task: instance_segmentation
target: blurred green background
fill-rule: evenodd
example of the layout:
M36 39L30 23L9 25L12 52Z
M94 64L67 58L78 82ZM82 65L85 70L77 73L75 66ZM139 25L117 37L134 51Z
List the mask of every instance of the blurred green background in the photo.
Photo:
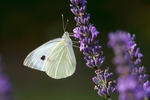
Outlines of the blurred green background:
M77 68L76 73L72 76L68 78L60 80L55 80L49 77L44 73L39 71L33 70L23 66L23 61L27 54L37 47L49 40L59 37L61 37L63 33L61 15L63 13L66 19L70 20L67 31L68 30L70 33L75 26L75 23L73 19L73 15L70 11L69 0L5 0L1 0L0 3L0 52L3 58L3 63L5 63L4 69L12 83L16 100L102 100L93 89L94 85L91 79L94 75L94 71L86 67L85 64L82 53L80 53L78 48L74 48L76 56L77 62ZM113 54L111 49L107 47L108 37L108 32L119 30L117 29L125 30L133 34L136 34L136 41L141 50L144 55L143 63L146 67L149 74L150 56L150 0L88 0L87 4L88 8L87 10L91 15L91 21L97 28L100 32L99 38L100 42L103 47L104 54L106 57L105 63L102 68L106 68L104 67L108 65L113 72L115 68L112 64L112 60Z

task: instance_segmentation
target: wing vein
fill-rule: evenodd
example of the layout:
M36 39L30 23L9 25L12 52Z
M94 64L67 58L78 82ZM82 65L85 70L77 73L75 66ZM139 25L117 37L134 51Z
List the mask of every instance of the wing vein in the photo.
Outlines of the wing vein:
M62 57L64 54L64 50L63 51L60 57L59 62L58 61L56 68L57 66L55 73L55 77L56 77L58 70L59 65L61 61ZM64 48L63 46L62 49L65 49ZM60 52L61 52L61 51L60 50Z

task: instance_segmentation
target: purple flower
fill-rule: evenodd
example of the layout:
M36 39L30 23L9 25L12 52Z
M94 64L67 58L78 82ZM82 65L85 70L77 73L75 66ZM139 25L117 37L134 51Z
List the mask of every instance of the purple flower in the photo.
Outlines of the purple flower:
M129 74L131 69L134 65L133 61L132 60L128 51L131 45L130 45L132 41L131 38L127 37L129 36L128 33L122 32L123 31L118 31L115 33L110 33L109 36L109 43L108 43L110 47L112 47L114 51L115 55L115 57L113 61L118 67L117 68L117 72L120 74L125 76Z
M150 82L148 81L146 81L143 86L145 92L145 96L149 99L150 99Z
M112 73L108 73L108 69L101 71L100 68L101 66L104 62L105 58L103 55L102 47L99 45L99 41L97 39L97 35L98 37L99 33L95 26L94 25L90 23L90 14L88 13L86 13L86 6L87 0L70 0L72 4L70 4L71 10L71 12L75 15L74 20L76 21L76 25L77 25L73 30L74 35L75 39L78 39L80 44L80 51L83 52L84 56L85 56L84 58L86 61L86 65L90 68L91 68L95 69L96 73L96 75L93 79L93 82L96 84L95 89L98 90L98 94L101 96L105 96L106 98L110 98L111 94L115 92L116 90L116 88L114 83L112 80Z
M120 92L120 100L143 100L144 96L144 91L142 85L140 84L139 83L136 77L131 75L130 75L126 77L120 77L118 80L118 85L117 83L119 94Z
M135 51L136 44L134 41L135 35L131 36L129 33L121 31L118 31L114 33L110 33L109 38L109 46L112 47L115 54L114 60L113 60L115 65L117 66L117 71L120 76L118 79L118 82L117 87L120 94L120 100L144 100L144 97L145 93L143 87L143 80L144 82L147 77L147 76L148 75L144 74L145 70L145 68L140 66L141 62L140 57L141 59L142 55L143 54L139 53L139 49ZM139 59L138 61L136 60Z
M1 57L0 60L0 100L13 100L12 91L12 87L7 77L2 70L2 66Z
M140 48L136 48L136 44L134 40L135 39L135 35L131 36L131 34L123 31L117 31L116 33L118 34L110 33L109 38L110 38L109 45L109 46L113 47L115 53L118 54L123 54L123 53L125 54L124 57L122 57L118 55L114 60L115 63L119 63L124 64L122 63L126 64L126 63L130 64L131 67L126 69L127 70L129 70L131 74L136 75L138 76L139 82L143 84L148 78L148 74L145 74L145 68L142 64L142 60L141 60L143 56L142 52L141 54L140 52Z
M79 39L80 45L80 51L82 51L85 56L85 60L87 61L86 65L91 68L97 68L101 66L103 64L105 56L104 58L103 53L101 50L101 46L99 45L99 41L97 40L96 39L99 33L94 25L90 23L90 14L89 14L85 12L86 10L86 2L88 1L84 0L70 0L72 4L70 5L72 13L75 15L75 18L74 18L77 24L77 27L73 29L75 39Z
M99 69L95 71L95 72L97 76L93 77L92 79L95 84L95 88L93 89L98 90L98 93L100 96L107 97L109 98L112 94L116 92L116 86L115 82L112 81L112 79L113 73L109 73L109 68L105 69L104 71Z
M137 75L138 79L138 83L139 82L143 85L145 93L145 97L148 98L150 98L150 94L149 90L150 88L147 88L146 90L145 86L147 85L148 86L149 81L147 81L148 79L148 74L144 73L146 72L145 68L142 64L142 59L143 55L140 51L140 48L136 48L136 44L134 40L135 39L135 35L131 36L131 34L123 32L125 33L123 34L128 34L129 41L128 42L128 49L127 47L130 56L133 63L133 67L131 68L130 73L133 75Z

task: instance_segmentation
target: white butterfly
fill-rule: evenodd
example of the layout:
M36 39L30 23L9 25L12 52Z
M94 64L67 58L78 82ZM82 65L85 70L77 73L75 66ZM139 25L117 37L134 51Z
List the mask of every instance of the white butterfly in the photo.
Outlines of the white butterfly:
M65 78L70 76L75 72L76 66L76 60L73 49L72 45L72 41L69 36L69 33L65 31L62 37L63 38L59 38L52 40L49 41L36 49L29 54L24 61L24 65L29 67L35 69L46 72L48 76L53 77L51 78L58 79Z

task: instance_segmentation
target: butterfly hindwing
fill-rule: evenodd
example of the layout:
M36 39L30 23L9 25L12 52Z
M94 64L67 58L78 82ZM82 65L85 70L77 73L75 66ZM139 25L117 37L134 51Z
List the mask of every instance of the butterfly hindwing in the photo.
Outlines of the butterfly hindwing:
M63 41L59 43L58 43L56 47L55 47L51 53L52 54L48 57L46 65L46 73L51 77L57 79L65 78L72 75L75 71L76 67L76 62L74 52L72 46L73 45L65 45L67 44Z
M42 71L46 71L46 64L48 56L50 55L53 49L56 45L58 43L61 41L61 38L59 38L49 41L46 43L42 45L41 46L34 50L26 57L24 61L24 65L29 67L35 69Z

